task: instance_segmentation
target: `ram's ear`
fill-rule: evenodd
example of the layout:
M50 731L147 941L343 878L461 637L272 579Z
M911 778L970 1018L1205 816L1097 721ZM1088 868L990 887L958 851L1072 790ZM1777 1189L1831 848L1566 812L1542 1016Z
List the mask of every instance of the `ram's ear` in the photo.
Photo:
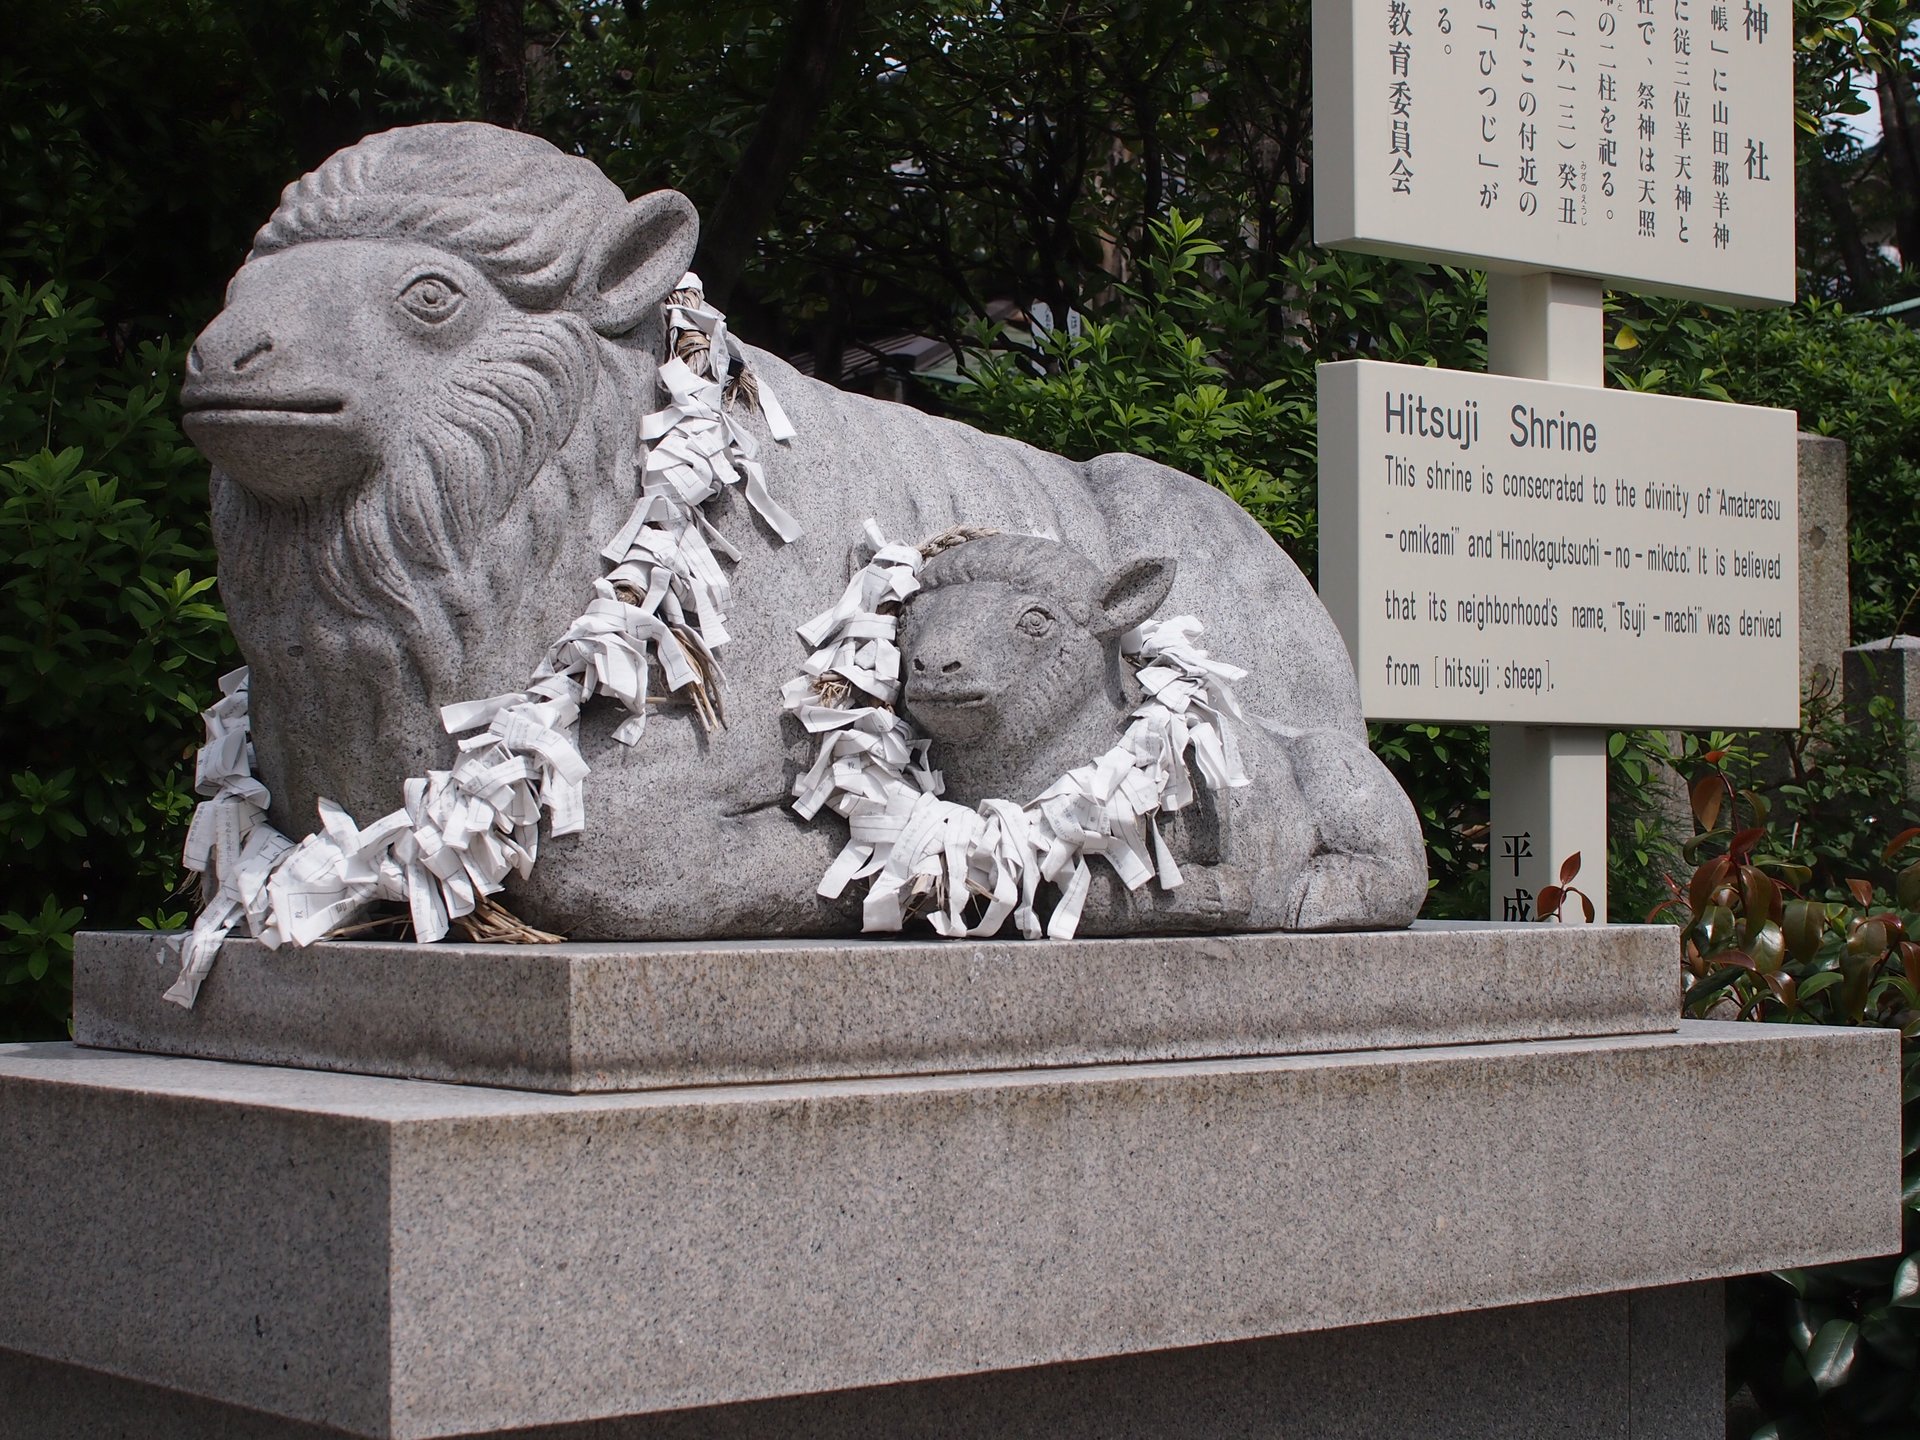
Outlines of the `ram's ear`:
M1094 630L1102 638L1125 633L1147 620L1167 598L1176 574L1176 562L1170 557L1138 557L1124 562L1104 577L1099 603L1102 614Z
M677 191L661 190L640 197L603 222L587 243L587 254L575 286L576 304L589 323L603 336L617 336L632 330L675 287L691 263L698 236L698 216L691 202Z

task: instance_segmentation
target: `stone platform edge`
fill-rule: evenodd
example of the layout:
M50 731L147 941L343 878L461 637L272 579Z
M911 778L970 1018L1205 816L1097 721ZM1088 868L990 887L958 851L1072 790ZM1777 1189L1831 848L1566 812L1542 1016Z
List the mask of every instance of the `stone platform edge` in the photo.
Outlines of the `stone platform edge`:
M532 946L335 942L271 951L251 940L228 941L191 1012L161 1000L174 966L169 937L140 932L82 933L75 947L75 1039L81 1046L564 1093L1383 1049L1672 1032L1680 1009L1674 931L1665 927L1424 923L1404 931L1021 941L853 940L591 943Z

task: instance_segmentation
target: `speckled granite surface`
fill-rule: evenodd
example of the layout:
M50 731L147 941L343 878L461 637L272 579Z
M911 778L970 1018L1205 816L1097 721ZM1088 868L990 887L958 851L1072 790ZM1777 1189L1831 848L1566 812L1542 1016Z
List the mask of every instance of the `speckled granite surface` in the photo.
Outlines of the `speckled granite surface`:
M0 1047L0 1347L358 1434L413 1440L702 1407L1063 1363L1661 1286L1887 1251L1899 1244L1897 1037L1887 1032L1686 1022L1675 1035L567 1097L42 1046ZM1766 1193L1780 1207L1824 1217L1818 1232L1704 1224ZM1787 1093L1765 1143L1713 1121L1758 1093Z
M497 1433L504 1440L1723 1440L1722 1288L1706 1283L1337 1331ZM0 1350L0 1440L328 1440L350 1432L296 1422Z
M172 973L161 939L147 933L85 934L76 947L75 1036L82 1045L563 1092L1404 1047L1671 1031L1678 1013L1678 973L1670 927L1419 926L1410 931L1042 941L780 941L500 946L350 942L268 952L254 941L229 941L191 1012L160 1000Z

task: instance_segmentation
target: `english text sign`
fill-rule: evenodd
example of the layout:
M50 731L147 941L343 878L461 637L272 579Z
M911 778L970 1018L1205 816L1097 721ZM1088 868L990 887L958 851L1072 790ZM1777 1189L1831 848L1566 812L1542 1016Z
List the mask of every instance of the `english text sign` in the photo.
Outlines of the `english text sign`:
M1314 0L1315 239L1319 244L1374 253L1592 276L1631 288L1748 303L1794 299L1794 142L1792 100L1792 6L1776 0Z
M1569 725L1792 728L1798 725L1798 531L1795 417L1792 412L1357 360L1320 367L1320 593L1349 645L1369 718Z

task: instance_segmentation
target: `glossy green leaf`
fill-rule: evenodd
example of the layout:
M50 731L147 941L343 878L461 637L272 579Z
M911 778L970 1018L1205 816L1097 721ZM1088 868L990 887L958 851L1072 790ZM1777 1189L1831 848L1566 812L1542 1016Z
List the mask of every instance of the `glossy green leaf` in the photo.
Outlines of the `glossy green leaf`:
M1907 911L1920 911L1920 862L1916 862L1900 871L1895 880L1895 895L1900 906Z
M1852 1370L1859 1340L1859 1325L1851 1319L1833 1319L1822 1325L1806 1351L1807 1370L1818 1390L1826 1392L1841 1384Z
M1908 1307L1920 1307L1920 1254L1909 1254L1901 1262L1896 1270L1891 1289L1892 1304Z
M1779 970L1785 956L1785 947L1781 927L1770 920L1760 926L1745 944L1745 949L1754 961L1756 969L1763 975L1771 975Z
M1784 903L1781 930L1789 957L1797 961L1810 960L1817 952L1828 927L1824 907L1816 903L1803 900L1793 900Z
M1803 1003L1835 985L1841 983L1842 977L1837 971L1820 971L1802 980L1799 986L1799 994Z
M1788 1332L1795 1349L1804 1355L1809 1351L1821 1327L1833 1318L1829 1309L1802 1298L1796 1300L1790 1308Z

